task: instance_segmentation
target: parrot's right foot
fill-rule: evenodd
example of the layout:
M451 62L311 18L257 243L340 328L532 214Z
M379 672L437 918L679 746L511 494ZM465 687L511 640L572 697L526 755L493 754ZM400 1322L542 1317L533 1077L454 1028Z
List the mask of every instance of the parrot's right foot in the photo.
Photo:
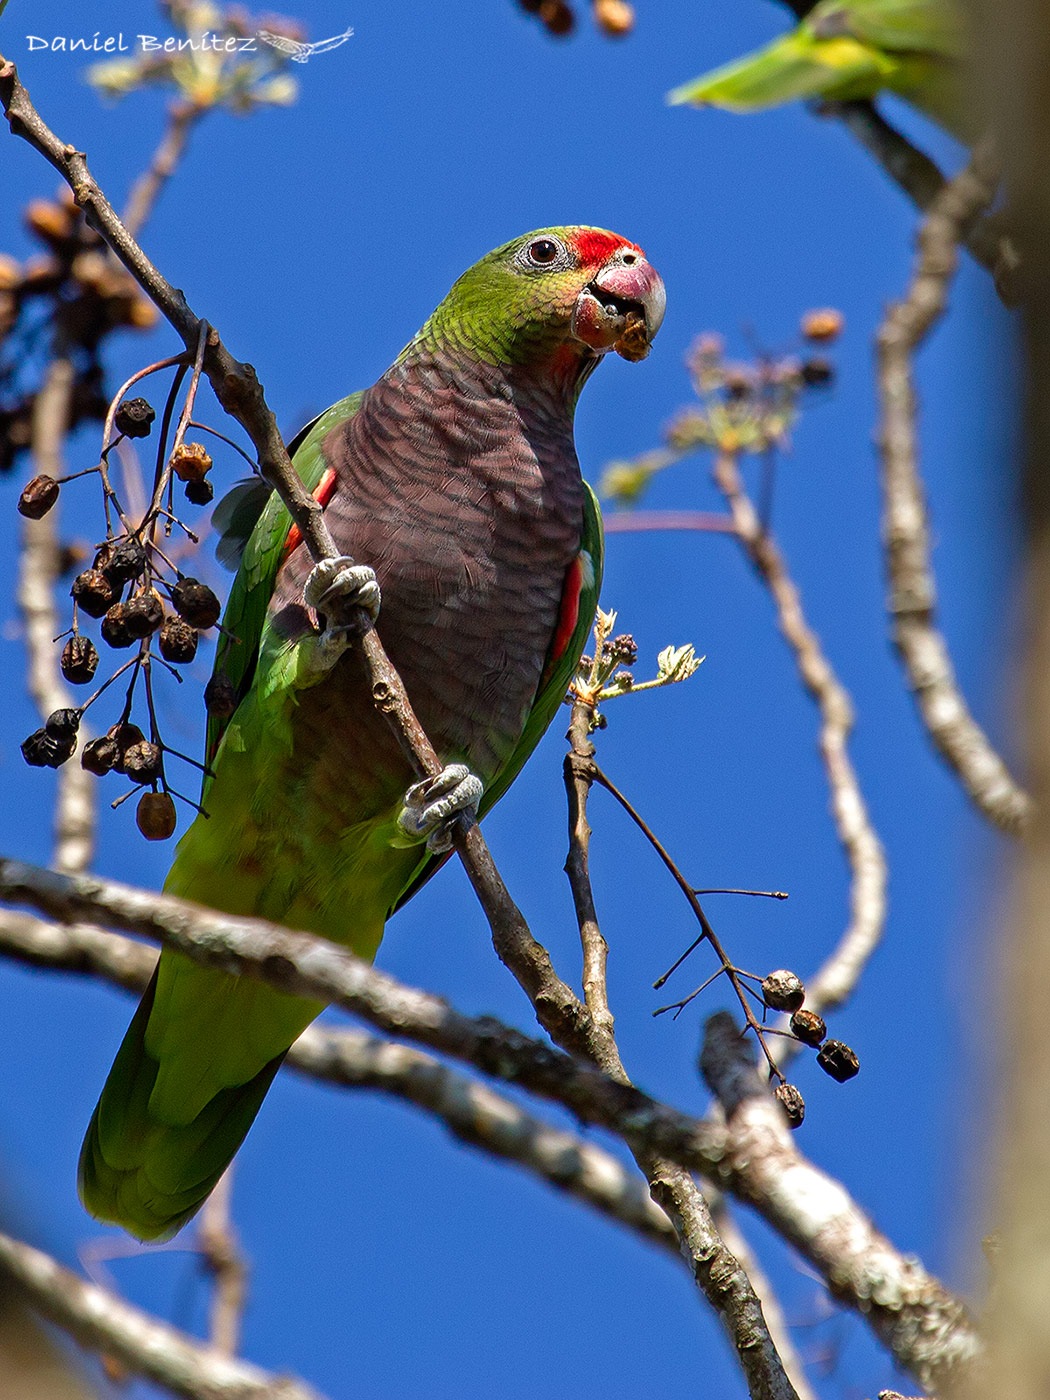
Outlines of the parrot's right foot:
M483 792L483 783L462 763L447 764L438 775L413 784L406 792L398 822L400 830L414 842L426 838L427 849L437 855L451 850L453 822L462 811L475 815Z
M352 607L361 607L374 623L379 614L381 597L374 570L368 566L356 564L350 556L336 556L317 563L307 578L304 588L305 601L320 615L327 618L336 603L343 614Z
M308 576L304 588L305 602L317 612L322 629L302 652L300 683L307 686L315 684L329 674L361 628L353 625L350 612L354 608L361 608L374 624L380 610L380 590L373 568L357 564L348 556L337 556L318 563ZM351 621L333 624L332 612Z

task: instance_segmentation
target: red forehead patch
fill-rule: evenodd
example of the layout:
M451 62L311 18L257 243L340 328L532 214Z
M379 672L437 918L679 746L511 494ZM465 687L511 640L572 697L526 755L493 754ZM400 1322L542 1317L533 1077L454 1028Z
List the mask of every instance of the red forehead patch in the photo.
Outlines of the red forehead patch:
M573 245L582 263L586 265L603 263L614 254L624 248L634 249L643 256L642 250L627 240L616 235L598 230L583 230L574 237Z

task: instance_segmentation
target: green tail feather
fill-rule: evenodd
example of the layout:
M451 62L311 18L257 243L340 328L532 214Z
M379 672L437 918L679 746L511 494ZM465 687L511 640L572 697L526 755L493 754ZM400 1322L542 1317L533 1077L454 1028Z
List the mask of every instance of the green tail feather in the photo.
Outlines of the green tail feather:
M229 1164L247 1134L285 1054L277 1054L245 1084L226 1088L213 1095L193 1120L180 1126L160 1121L151 1110L151 1097L160 1065L146 1050L146 1029L154 1005L157 977L155 973L125 1036L89 1126L80 1157L78 1183L83 1204L95 1218L120 1225L141 1240L155 1241L170 1238L196 1213Z

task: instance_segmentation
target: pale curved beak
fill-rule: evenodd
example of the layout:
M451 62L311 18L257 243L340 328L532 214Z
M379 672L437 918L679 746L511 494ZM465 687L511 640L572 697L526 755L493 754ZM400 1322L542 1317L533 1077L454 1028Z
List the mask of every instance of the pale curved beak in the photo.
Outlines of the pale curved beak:
M645 352L661 326L666 308L666 293L662 279L649 262L637 252L625 250L607 263L577 298L573 312L571 327L574 336L599 354L616 347L626 330L644 343ZM642 358L642 353L631 353L627 358Z

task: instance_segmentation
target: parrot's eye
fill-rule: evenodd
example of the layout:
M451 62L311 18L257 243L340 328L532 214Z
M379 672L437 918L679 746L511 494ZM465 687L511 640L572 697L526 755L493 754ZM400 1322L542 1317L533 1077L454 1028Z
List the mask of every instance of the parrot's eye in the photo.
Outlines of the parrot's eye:
M543 266L551 264L558 256L559 250L558 246L552 239L536 239L529 245L527 250L529 259L534 265Z

